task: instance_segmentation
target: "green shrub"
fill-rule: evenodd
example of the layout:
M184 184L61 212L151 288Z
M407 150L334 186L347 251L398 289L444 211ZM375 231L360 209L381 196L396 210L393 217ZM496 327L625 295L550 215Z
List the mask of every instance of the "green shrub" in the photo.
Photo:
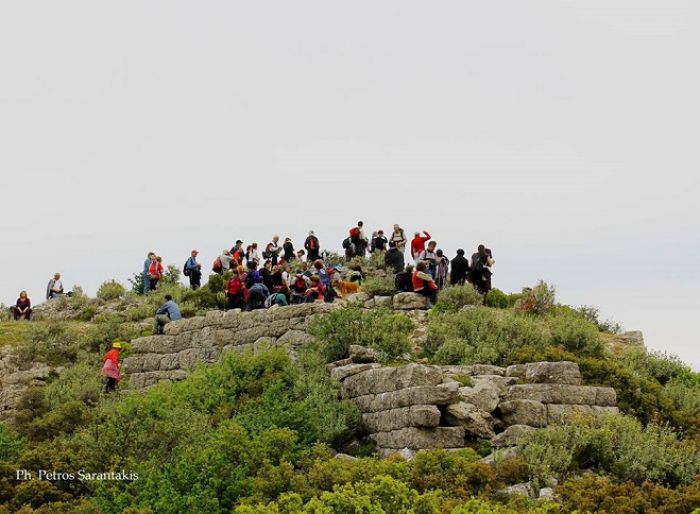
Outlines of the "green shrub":
M581 418L572 420L560 426L552 426L529 435L523 441L521 449L533 473L533 478L541 484L551 477L562 479L582 468L595 467L622 481L632 481L638 484L648 481L673 487L690 484L700 471L700 450L696 447L679 441L675 432L666 426L650 423L645 427L637 420L628 416L608 415L599 420Z
M600 331L615 334L620 333L622 329L621 325L611 320L601 321L599 318L599 312L597 308L593 306L581 306L574 311L586 320L596 325Z
M470 284L461 285L448 287L442 290L439 295L438 300L432 310L437 313L448 312L457 312L463 307L469 305L475 306L483 304L483 296L477 292L475 288Z
M125 295L126 291L123 285L118 282L114 280L110 280L102 283L99 287L97 291L97 298L101 299L106 301L113 300L123 297Z
M405 316L385 309L374 309L370 311L365 311L358 307L348 307L341 309L335 310L323 316L316 318L307 331L320 341L321 350L328 362L347 358L350 344L357 344L374 348L379 352L380 360L384 362L390 361L411 350L409 337L414 327L413 322Z
M522 298L522 294L516 293L507 294L496 288L494 288L487 294L486 305L493 308L498 308L503 309L515 307L516 302Z
M535 288L523 288L522 299L519 299L515 306L519 311L540 315L548 312L555 306L555 288L541 280Z
M0 461L5 461L10 462L17 458L24 450L24 442L20 436L13 430L3 423L0 423Z
M372 296L393 296L397 291L393 277L389 276L382 277L376 276L372 276L363 281L362 290Z
M89 405L95 405L99 400L103 384L100 373L101 361L97 355L92 355L83 361L67 368L59 375L55 379L51 380L45 389L46 398L50 409L57 409L64 403L77 400Z
M650 377L655 379L663 385L678 376L691 373L691 369L676 356L662 352L648 351L642 347L628 347L623 355L623 364L631 370L643 377Z

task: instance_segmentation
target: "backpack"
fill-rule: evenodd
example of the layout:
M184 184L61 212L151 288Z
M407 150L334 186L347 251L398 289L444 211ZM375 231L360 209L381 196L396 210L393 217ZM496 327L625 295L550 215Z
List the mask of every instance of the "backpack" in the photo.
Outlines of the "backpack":
M223 266L220 257L217 257L213 264L212 270L216 273L221 274L223 271Z
M307 289L307 284L305 278L301 276L296 278L294 284L294 288L295 292L300 293L304 293Z
M351 243L351 242L350 238L346 238L342 243L342 247L345 249L347 249L350 247Z
M318 248L318 241L316 237L315 236L311 236L309 240L309 248L310 250L314 250Z
M268 244L262 254L263 258L265 259L269 259L273 257L273 253L271 249L274 246L273 243L268 243Z
M191 271L187 266L189 260L184 264L183 271L183 275L189 278Z
M359 227L354 227L350 229L349 233L351 238L355 239L359 239L361 232Z
M264 306L265 308L269 308L276 304L276 298L278 293L274 293L270 295L265 299Z

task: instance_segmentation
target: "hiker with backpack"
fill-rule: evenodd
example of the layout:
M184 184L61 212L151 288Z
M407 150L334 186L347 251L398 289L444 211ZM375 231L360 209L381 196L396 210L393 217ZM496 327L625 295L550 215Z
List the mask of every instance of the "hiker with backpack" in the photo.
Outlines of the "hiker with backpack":
M283 249L283 258L285 262L291 262L295 259L294 247L291 238L286 237L282 247Z
M395 247L403 254L405 250L406 245L408 241L407 240L404 229L399 226L398 224L394 224L392 234L389 240L390 243L394 243Z
M267 244L267 245L263 254L263 258L271 260L273 266L277 264L280 253L282 249L279 245L279 235L274 235L271 242Z
M248 290L246 311L250 311L264 308L266 300L271 294L268 288L261 282L255 282Z
M324 264L322 260L318 259L318 260L314 261L313 266L315 271L324 287L330 286L330 277L327 270L325 268Z
M413 259L417 261L417 256L425 250L425 243L431 239L431 235L425 230L423 232L424 236L421 236L421 232L415 232L413 240L411 242L411 255Z
M349 230L350 240L354 248L353 251L354 255L364 257L369 242L363 230L363 221L358 221L357 225Z
M197 263L196 259L199 252L196 250L192 250L191 255L186 262L183 269L183 274L189 278L190 286L193 290L198 289L201 285L201 264Z
M245 252L243 248L243 243L241 240L237 240L235 246L231 249L230 253L232 261L232 268L234 262L236 266L237 265L242 265L245 256Z
M245 286L249 291L256 283L262 283L263 279L261 273L258 271L256 262L251 261L246 265L247 271L244 280Z
M226 284L227 310L234 309L241 309L245 307L244 296L244 285L237 268L233 270L230 278Z
M306 250L307 258L308 261L313 262L319 259L320 253L320 243L313 230L310 230L308 236L305 241L304 246Z
M309 286L309 282L307 278L303 273L303 271L299 269L296 273L291 285L291 296L292 304L300 304L305 302L306 298L306 292Z
M221 254L214 262L211 270L220 275L222 275L226 271L232 268L233 258L232 258L230 250L224 249Z
M389 250L385 253L384 260L385 265L392 270L393 273L397 273L402 272L405 264L403 252L401 252L393 241L389 242Z
M143 279L144 285L143 292L144 294L148 293L151 288L149 273L149 270L151 263L155 258L155 253L150 251L147 255L147 258L144 263L143 272Z
M275 305L282 307L289 305L289 290L285 285L284 288L274 292L269 295L265 301L264 308L270 308Z
M428 301L432 305L436 304L437 298L438 288L433 278L427 271L427 265L425 261L420 261L416 266L415 270L412 275L412 281L413 291L418 294L428 297Z
M398 292L413 292L413 284L412 280L413 270L413 265L407 265L405 269L399 272L395 275L395 286Z
M352 235L343 240L342 244L345 254L345 258L346 262L350 262L356 255L355 245L352 241Z
M470 268L468 259L464 258L465 253L463 249L458 249L456 257L451 260L450 283L453 285L464 285L468 278Z

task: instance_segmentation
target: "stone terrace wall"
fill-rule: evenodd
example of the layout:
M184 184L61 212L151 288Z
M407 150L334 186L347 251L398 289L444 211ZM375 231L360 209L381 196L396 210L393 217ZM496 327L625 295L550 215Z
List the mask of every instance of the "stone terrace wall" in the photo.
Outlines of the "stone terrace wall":
M292 348L307 341L310 337L305 331L312 319L335 308L334 304L314 303L242 312L238 309L229 311L210 311L204 316L181 320L167 324L165 328L165 335L144 337L133 341L130 356L124 360L123 371L130 376L130 387L140 389L164 380L181 380L187 376L187 372L200 362L211 363L216 362L224 352L243 351L268 346L288 346Z
M389 367L370 362L367 349L352 347L350 359L338 362L331 370L331 375L343 383L343 396L360 407L364 427L382 455L433 448L459 448L464 446L465 438L490 439L495 446L513 445L519 436L537 428L559 423L565 418L574 414L600 416L607 413L617 413L615 390L608 387L583 386L577 364L570 362L542 362L511 366L507 368L485 365L463 366L438 366L419 364Z

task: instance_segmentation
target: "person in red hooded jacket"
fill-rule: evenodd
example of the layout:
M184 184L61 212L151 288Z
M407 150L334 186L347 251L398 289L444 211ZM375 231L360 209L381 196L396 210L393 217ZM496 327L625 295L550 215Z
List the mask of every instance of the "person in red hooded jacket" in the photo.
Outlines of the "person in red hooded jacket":
M114 342L112 346L103 359L103 364L101 374L107 377L107 383L105 387L105 393L110 393L116 390L117 384L121 378L119 362L119 357L122 347L122 343L118 342Z
M431 235L427 231L423 231L424 236L420 236L420 232L416 232L412 241L411 242L411 257L415 260L419 254L425 250L425 243L431 239Z

